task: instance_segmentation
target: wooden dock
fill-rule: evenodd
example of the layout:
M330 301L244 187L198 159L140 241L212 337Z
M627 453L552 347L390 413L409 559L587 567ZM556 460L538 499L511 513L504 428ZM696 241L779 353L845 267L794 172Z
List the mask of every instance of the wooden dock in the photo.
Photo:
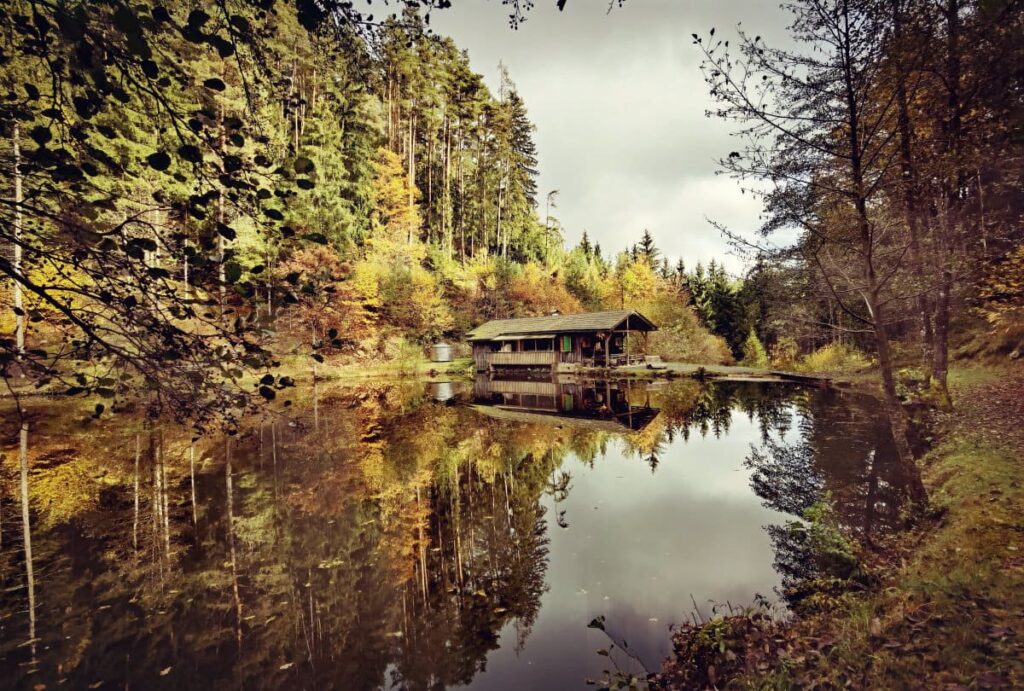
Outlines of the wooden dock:
M617 374L630 374L640 376L650 376L656 378L679 376L684 376L702 379L772 383L776 381L823 388L828 388L832 381L829 376L798 373L777 370L761 369L738 366L714 365L701 365L688 363L662 362L650 367L645 364L636 366L620 367L613 370ZM579 369L576 373L587 374L587 370Z

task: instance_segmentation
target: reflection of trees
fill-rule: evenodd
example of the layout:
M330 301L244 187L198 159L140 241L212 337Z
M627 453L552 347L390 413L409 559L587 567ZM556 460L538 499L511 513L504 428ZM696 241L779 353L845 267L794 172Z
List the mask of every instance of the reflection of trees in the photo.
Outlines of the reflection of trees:
M899 508L904 499L903 485L888 425L877 417L877 406L872 398L832 391L799 397L796 418L800 437L794 442L766 436L760 448L753 446L745 464L752 470L751 487L769 508L801 519L807 509L827 495L840 529L869 546L877 529L893 529L899 521ZM791 590L800 582L821 575L806 532L793 523L767 526L775 552L775 565L782 577L784 588Z
M662 412L643 429L617 438L603 431L496 420L457 406L434 405L417 385L370 385L341 393L324 390L310 419L254 421L252 429L230 441L207 438L196 443L193 486L191 435L184 429L96 424L77 435L60 436L40 424L40 442L52 435L54 449L39 451L32 484L49 493L34 503L42 518L34 544L38 578L38 674L26 677L24 637L0 637L0 674L14 686L86 686L97 683L142 688L253 686L361 689L393 684L415 689L469 683L507 629L522 647L537 618L548 565L548 529L568 522L560 507L573 487L567 458L591 465L615 442L639 461L660 458L669 444L692 433L725 434L737 410L757 423L765 442L750 455L753 488L772 508L796 515L825 488L835 497L841 521L864 534L895 521L899 495L888 448L867 401L765 385L681 382L659 389L632 391ZM5 526L0 554L0 613L26 611L18 548ZM806 564L796 544L774 529L780 569ZM94 474L69 472L86 460L106 472L101 485ZM788 445L781 437L796 419L802 442ZM555 501L553 515L544 515L544 495Z
M104 490L101 511L88 504L69 522L40 536L36 560L46 580L39 606L41 669L28 683L21 640L0 643L0 674L16 685L48 684L84 687L97 682L138 687L301 686L316 688L374 688L388 682L419 689L468 683L481 668L504 626L511 626L522 646L537 617L547 566L548 525L540 499L565 458L576 448L593 458L600 453L607 434L481 420L468 410L426 404L412 388L383 386L319 401L316 425L266 424L230 443L230 466L224 440L199 441L196 448L195 493L198 509L193 520L189 434L143 437L139 468L136 472L135 430L123 430L119 443L79 436L75 443L108 447L124 466L110 469L119 482ZM16 585L16 559L6 535L0 556L4 586ZM24 611L23 592L8 586L0 596L0 612Z
M717 438L729 432L734 413L739 410L758 424L763 438L768 439L772 433L784 434L790 422L794 390L788 386L737 382L700 382L689 380L674 382L672 386L649 392L638 389L633 393L662 412L642 431L624 436L622 442L627 454L642 458L655 471L663 452L678 436L687 441L695 430L703 437L711 435Z
M805 443L787 444L768 438L761 448L753 447L745 463L752 471L750 483L755 493L764 500L764 505L774 510L798 516L820 499L824 481L820 474L815 468L813 447Z
M556 523L560 528L567 529L569 526L565 518L566 511L560 508L560 504L567 499L571 488L572 475L567 471L563 470L552 470L551 478L548 482L546 489L547 493L550 494L554 502L556 515Z

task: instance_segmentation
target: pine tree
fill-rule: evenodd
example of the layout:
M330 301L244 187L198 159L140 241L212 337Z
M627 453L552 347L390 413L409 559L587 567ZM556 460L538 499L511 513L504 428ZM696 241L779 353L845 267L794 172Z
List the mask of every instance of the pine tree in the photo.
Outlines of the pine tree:
M652 267L656 266L657 260L660 253L656 247L652 236L649 230L645 229L638 247L634 247L634 256L645 259Z
M753 328L751 328L742 344L740 362L744 366L758 368L764 368L768 366L768 360L767 353L764 347Z
M590 257L592 253L592 248L586 230L584 230L582 236L579 247L587 257Z

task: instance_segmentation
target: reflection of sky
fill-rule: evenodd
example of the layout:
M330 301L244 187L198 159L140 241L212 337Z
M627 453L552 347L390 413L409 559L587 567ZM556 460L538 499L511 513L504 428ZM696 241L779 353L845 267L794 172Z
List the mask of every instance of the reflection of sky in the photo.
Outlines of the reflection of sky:
M733 413L730 431L720 439L692 435L688 443L679 437L659 455L661 462L654 475L641 458L626 458L615 445L589 469L581 463L568 462L562 467L573 475L568 499L559 505L570 527L564 530L555 525L556 508L551 497L545 497L551 545L546 594L536 623L522 651L516 653L514 624L501 631L501 647L488 656L487 671L477 675L472 687L490 689L584 688L585 677L597 677L608 662L595 653L610 644L605 634L585 627L592 618L604 614L608 631L618 640L625 639L653 671L670 650L669 624L690 616L693 596L707 617L711 601L749 606L756 592L770 596L780 580L772 568L773 553L764 525L785 521L784 515L764 508L749 487L750 472L742 465L751 445L760 443L760 430L741 413Z

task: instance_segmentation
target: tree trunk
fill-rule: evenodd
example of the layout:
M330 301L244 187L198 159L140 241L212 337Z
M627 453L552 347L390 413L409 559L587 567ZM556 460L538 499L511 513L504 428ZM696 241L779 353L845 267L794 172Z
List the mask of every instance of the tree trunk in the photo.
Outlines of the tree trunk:
M426 137L427 169L427 177L426 186L427 190L426 219L427 235L428 241L432 241L434 233L433 202L433 157L434 141L432 133L428 133Z
M225 481L227 520L227 532L229 547L232 593L236 617L236 640L240 649L242 644L242 606L240 597L235 540L233 522L234 518L233 511L233 489L231 447L230 438L225 443Z
M408 141L408 204L410 208L414 206L415 170L415 115L410 113ZM410 227L408 242L411 244L412 240L411 231Z
M897 76L896 100L902 175L903 209L909 237L909 253L916 282L916 303L921 323L921 359L925 386L930 385L935 347L927 278L924 267L920 245L920 209L917 202L919 191L917 169L914 161L912 145L914 134L909 112L906 79L908 70L900 58L896 64ZM902 0L893 0L894 34L901 35L903 24Z
M141 447L141 442L140 435L136 433L136 447L134 472L134 504L133 527L133 547L136 552L138 551L138 533L140 506L140 478L139 473L140 469Z
M169 501L169 495L166 471L166 466L163 429L161 428L159 435L159 450L160 464L161 484L163 499L162 514L164 535L165 555L169 558L171 550L170 545Z
M459 202L460 210L459 215L460 237L460 251L463 265L466 259L466 244L465 221L466 212L465 195L465 172L464 163L463 148L460 144L459 151L460 151L458 164L459 172Z
M225 238L218 228L218 258L219 262L218 271L220 307L220 318L223 323L226 298L226 274L225 265L226 251ZM218 117L220 149L223 153L225 146L225 136L223 106L218 112ZM217 220L218 224L224 224L224 204L223 200L224 190L220 189L217 202Z
M442 209L442 230L443 240L448 257L452 258L452 217L450 179L451 168L450 164L451 148L451 124L446 115L444 123L444 147Z
M273 284L273 273L269 245L266 251L266 270L267 276L266 297L266 301L268 324L272 323L273 315L273 302L272 298Z
M24 550L28 598L29 634L33 663L35 658L36 646L36 608L34 570L32 550L31 519L30 521L28 466L27 456L28 450L28 435L29 427L28 422L23 420L20 427L19 442L20 494L22 513Z
M860 134L860 110L855 87L849 50L851 40L848 14L844 16L844 84L848 119L849 161L854 203L860 237L864 279L866 284L863 295L871 317L883 386L883 400L892 430L898 459L908 482L908 490L915 505L922 506L927 503L927 495L908 440L908 421L896 391L894 371L886 320L879 294L881 288L874 265L875 238L868 212L868 200L865 192L863 152Z
M952 263L960 209L959 194L963 175L959 165L961 146L961 80L959 0L948 0L945 11L947 26L947 59L945 81L947 92L947 119L944 127L948 170L944 184L945 207L939 234L939 254L940 278L935 309L935 343L931 392L936 403L945 408L952 407L948 387L948 368L949 326L953 278Z
M191 443L189 448L190 468L190 478L191 500L192 509L193 525L197 527L197 506L195 480L195 448L194 443Z
M874 332L883 386L883 402L892 433L894 443L911 501L919 507L924 506L928 500L927 493L909 443L909 422L896 391L894 371L889 338L882 308L876 297L872 297L868 306L875 319Z
M19 123L15 120L13 126L12 142L13 146L14 217L13 224L14 253L13 260L14 273L20 276L22 268L23 250L21 243L22 217L21 206L23 202L22 175L20 168L20 134ZM18 359L23 360L25 348L25 321L22 286L20 280L14 280L13 285L13 305L15 313L16 327L16 350Z

